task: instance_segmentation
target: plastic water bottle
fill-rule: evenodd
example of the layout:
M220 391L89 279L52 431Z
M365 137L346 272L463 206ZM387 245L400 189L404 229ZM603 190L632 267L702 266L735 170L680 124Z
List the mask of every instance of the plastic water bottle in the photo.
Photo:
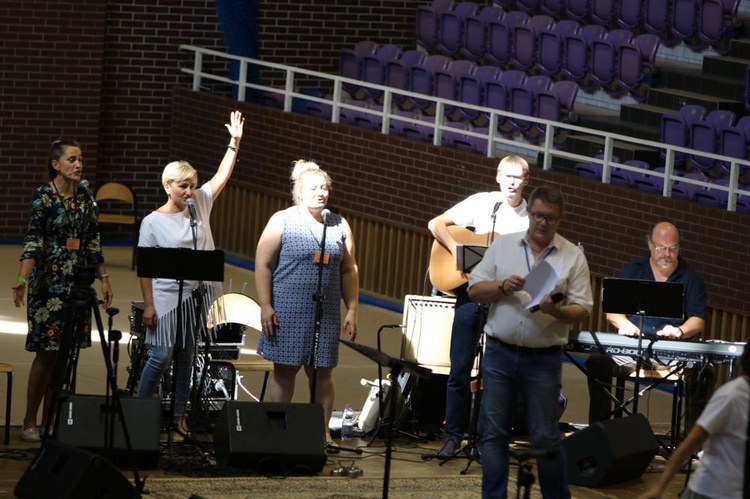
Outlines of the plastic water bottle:
M350 404L345 404L342 416L341 437L341 441L348 441L353 438L354 430L354 412Z

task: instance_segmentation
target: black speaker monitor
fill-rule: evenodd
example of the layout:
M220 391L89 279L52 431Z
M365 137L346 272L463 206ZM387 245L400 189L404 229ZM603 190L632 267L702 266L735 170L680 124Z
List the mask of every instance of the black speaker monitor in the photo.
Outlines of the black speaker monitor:
M116 498L127 499L140 497L135 488L112 464L99 455L52 440L48 440L42 446L14 489L15 496L20 499L87 499Z
M598 422L563 439L563 446L567 456L569 484L591 487L602 487L639 478L647 468L658 451L658 444L648 420L640 413L631 416Z
M284 472L317 473L321 471L326 463L324 410L321 404L314 404L228 401L219 414L214 431L214 446L217 463L240 468L248 468L266 472Z
M96 395L70 395L60 405L60 412L57 419L57 439L62 442L97 453L109 459L117 466L127 467L131 465L119 416L115 417L113 449L111 454L107 451L105 427L108 415L104 397ZM140 468L152 468L158 465L161 416L161 405L159 400L154 398L121 397L120 399L136 464Z

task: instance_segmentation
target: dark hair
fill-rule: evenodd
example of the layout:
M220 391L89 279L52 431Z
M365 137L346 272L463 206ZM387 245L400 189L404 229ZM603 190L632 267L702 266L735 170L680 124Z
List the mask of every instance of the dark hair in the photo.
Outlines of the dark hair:
M554 187L546 186L539 186L531 194L528 200L528 207L532 206L537 199L547 204L558 205L560 209L560 213L562 214L564 210L564 199L562 193Z
M54 180L58 172L53 168L52 163L53 160L58 160L64 154L66 147L76 147L82 149L79 143L73 139L61 137L52 143L49 154L48 163L48 172L50 180Z
M743 369L746 375L750 375L750 348L748 348L748 342L745 342L743 353L740 359L740 364Z

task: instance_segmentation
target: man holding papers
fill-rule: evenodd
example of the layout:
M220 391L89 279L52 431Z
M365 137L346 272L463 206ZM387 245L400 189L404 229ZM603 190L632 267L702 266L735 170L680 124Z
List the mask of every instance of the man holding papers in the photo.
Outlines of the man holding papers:
M519 392L523 397L531 441L535 449L550 449L552 456L538 461L539 479L543 497L570 498L566 475L567 465L557 425L558 404L561 388L563 346L567 344L569 325L583 320L592 308L593 302L588 264L581 249L557 233L563 214L564 203L562 194L552 187L538 187L528 199L529 231L503 235L496 239L471 274L468 293L473 301L491 304L485 331L487 338L483 367L484 397L482 408L483 429L481 447L483 476L482 491L485 498L506 497L509 468L509 445ZM557 303L552 297L560 292L564 297Z

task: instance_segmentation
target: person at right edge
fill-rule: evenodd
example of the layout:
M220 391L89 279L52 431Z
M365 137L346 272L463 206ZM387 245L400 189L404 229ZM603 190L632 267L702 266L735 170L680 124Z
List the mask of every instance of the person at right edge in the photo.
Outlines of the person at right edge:
M523 231L528 228L528 216L526 203L522 196L523 188L529 183L529 165L523 158L511 155L502 159L497 168L496 179L501 191L484 192L473 194L429 222L428 226L434 237L452 255L452 262L456 262L457 241L449 227L473 228L475 234L487 234L487 245L491 242L489 236L492 231L502 234ZM450 458L457 453L466 434L471 392L470 388L471 374L475 362L477 345L480 333L480 306L469 299L465 283L453 290L446 290L456 295L455 311L451 334L450 357L451 366L446 390L445 435L442 447L436 455L440 458ZM438 269L430 268L431 276ZM496 219L493 228L493 215Z
M680 499L741 499L750 496L750 491L744 491L746 450L748 435L748 419L750 404L750 352L746 342L740 362L743 371L743 375L721 386L710 399L703 412L684 440L672 454L657 483L640 496L639 499L658 499L662 497L666 487L690 456L702 449L702 454L695 472L690 478L686 488L680 495Z
M507 494L512 428L517 411L518 396L523 399L530 439L534 449L546 455L537 459L539 482L543 498L563 499L571 497L567 481L567 462L558 425L558 409L562 383L563 350L568 341L570 325L580 323L593 308L590 273L585 255L579 247L557 233L564 213L564 198L556 188L542 186L535 189L528 199L529 231L502 235L491 245L480 262L471 273L468 292L473 301L490 304L487 322L484 329L487 338L482 370L484 390L481 408L482 433L480 442L482 473L482 497L486 499L505 498ZM553 283L552 290L542 296L530 296L526 288L529 274L535 270L549 275L545 280ZM553 300L552 296L558 293L563 295L563 301Z
M704 280L680 255L680 236L676 227L667 221L656 224L647 236L649 254L625 266L619 274L618 278L680 283L684 285L684 320L643 317L643 334L650 337L687 341L697 337L705 330L706 298ZM636 363L633 358L626 356L610 356L599 354L592 354L585 363L590 397L589 425L610 418L612 401L608 392L612 384L612 376L626 376L635 371ZM688 407L686 421L686 431L691 429L716 388L716 371L711 363L697 363L683 369L681 374L686 384L688 395ZM638 317L609 313L607 319L620 335L637 337L640 332ZM669 369L670 365L663 366L656 363L652 366L647 363L643 368L662 370Z

